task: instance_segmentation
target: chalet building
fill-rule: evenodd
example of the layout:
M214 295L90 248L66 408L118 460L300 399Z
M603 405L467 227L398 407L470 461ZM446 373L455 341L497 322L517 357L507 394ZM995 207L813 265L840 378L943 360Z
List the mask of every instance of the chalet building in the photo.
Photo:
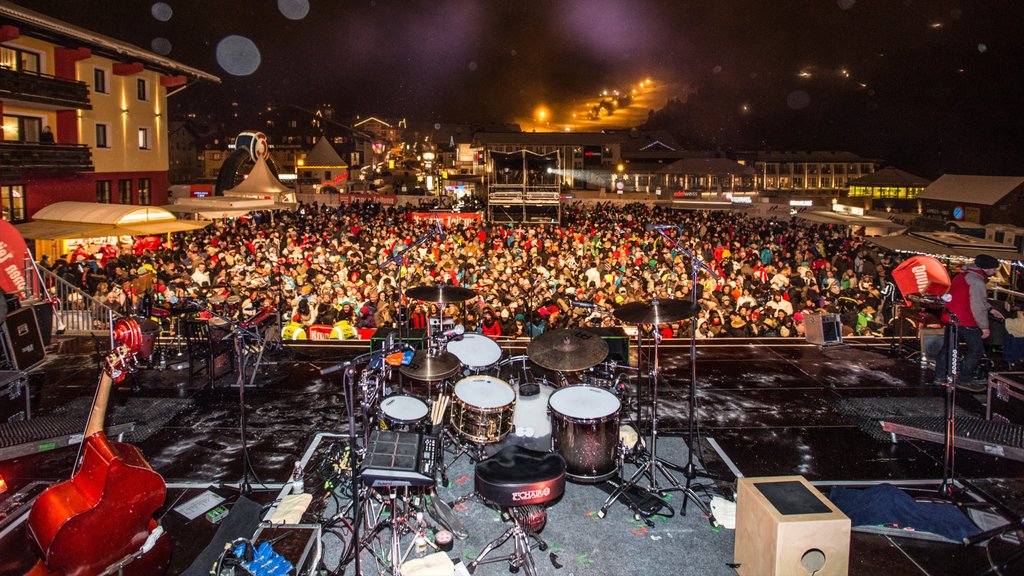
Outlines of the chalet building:
M945 174L928 186L919 194L925 214L935 216L944 220L963 221L985 225L992 224L1018 225L1024 221L1024 176L985 176Z
M866 209L893 211L921 212L920 194L931 184L929 180L893 167L887 167L847 182L848 192L842 203L854 206L861 206Z
M4 220L23 221L40 209L59 200L146 205L166 204L169 163L167 97L195 81L220 82L215 76L135 46L0 0L0 115L3 127L0 137L0 191Z

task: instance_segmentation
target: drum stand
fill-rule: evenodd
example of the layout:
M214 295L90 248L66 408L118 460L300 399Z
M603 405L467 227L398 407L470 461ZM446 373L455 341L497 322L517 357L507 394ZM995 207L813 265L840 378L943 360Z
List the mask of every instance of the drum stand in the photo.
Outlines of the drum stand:
M468 455L473 462L479 462L486 458L485 449L485 445L469 441L461 438L447 426L441 436L442 448L440 452L443 465L439 467L441 476L443 486L449 486L448 469L464 455ZM443 462L445 452L449 447L453 447L452 458L446 463Z

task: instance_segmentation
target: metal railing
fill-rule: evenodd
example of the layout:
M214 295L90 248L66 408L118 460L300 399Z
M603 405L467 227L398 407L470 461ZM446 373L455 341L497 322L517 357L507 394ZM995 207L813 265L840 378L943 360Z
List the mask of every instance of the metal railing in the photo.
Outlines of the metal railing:
M82 334L99 331L109 331L111 319L115 321L124 316L101 301L44 268L35 265L32 261L27 259L25 267L26 298L44 300L48 296L54 302L55 312L55 326L68 334Z

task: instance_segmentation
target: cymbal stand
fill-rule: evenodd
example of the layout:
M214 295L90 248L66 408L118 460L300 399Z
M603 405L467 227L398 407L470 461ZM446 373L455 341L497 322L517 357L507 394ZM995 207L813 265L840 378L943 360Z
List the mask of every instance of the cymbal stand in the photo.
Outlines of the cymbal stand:
M947 375L945 383L944 407L946 422L944 436L943 473L939 491L941 497L956 500L955 475L954 471L955 461L955 440L956 384L959 373L958 349L959 345L959 321L955 313L946 307L946 311L949 317L949 322L944 333L946 339L947 365Z

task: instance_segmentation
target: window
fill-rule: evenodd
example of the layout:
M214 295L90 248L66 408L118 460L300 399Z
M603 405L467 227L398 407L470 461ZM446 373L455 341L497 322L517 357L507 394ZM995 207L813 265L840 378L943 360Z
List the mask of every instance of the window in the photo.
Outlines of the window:
M21 221L25 219L25 206L24 187L21 185L5 185L0 187L0 202L2 202L2 216L4 220L11 222Z
M107 84L107 70L100 68L94 68L93 81L93 90L95 93L108 94L109 90Z
M137 96L138 100L143 101L149 101L149 84L147 79L143 78L137 78Z
M132 191L131 187L132 183L132 179L120 179L118 182L118 197L116 203L125 204L132 204Z
M96 123L95 128L95 148L109 148L108 131L109 128L107 124L101 123Z
M111 181L107 180L97 180L96 185L97 203L110 203L111 199Z
M146 150L150 149L149 134L149 128L138 128L138 141L139 149Z
M221 153L219 152L213 152L212 155L212 160L215 161L220 161L221 159Z
M14 70L20 72L37 74L41 72L40 63L40 54L12 47L0 46L0 68L4 68Z
M146 206L151 205L151 180L148 178L140 178L138 181L139 190L138 191L138 204Z
M20 116L8 114L3 116L3 140L14 142L39 142L40 135L42 130L42 120L37 117Z

